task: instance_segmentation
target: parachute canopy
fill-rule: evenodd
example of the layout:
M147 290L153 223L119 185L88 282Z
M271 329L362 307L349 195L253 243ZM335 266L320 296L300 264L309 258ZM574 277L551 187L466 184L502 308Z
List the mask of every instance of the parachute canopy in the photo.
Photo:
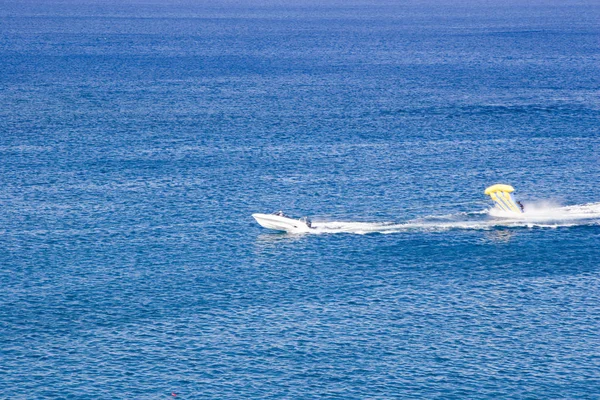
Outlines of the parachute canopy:
M521 208L517 205L511 193L514 192L514 188L512 186L503 184L497 184L487 188L484 193L487 195L489 195L494 202L496 207L503 211L516 213L521 214L522 212Z

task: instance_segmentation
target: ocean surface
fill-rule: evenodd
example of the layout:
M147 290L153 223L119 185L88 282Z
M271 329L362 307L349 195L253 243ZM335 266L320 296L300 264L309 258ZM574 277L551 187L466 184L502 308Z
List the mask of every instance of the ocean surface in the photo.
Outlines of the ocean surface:
M0 11L0 399L499 399L600 399L600 4L596 1L465 1L183 2L179 1L1 0ZM497 182L513 185L531 219L495 219L483 189ZM281 210L296 217L311 216L317 229L301 236L262 229L250 215Z

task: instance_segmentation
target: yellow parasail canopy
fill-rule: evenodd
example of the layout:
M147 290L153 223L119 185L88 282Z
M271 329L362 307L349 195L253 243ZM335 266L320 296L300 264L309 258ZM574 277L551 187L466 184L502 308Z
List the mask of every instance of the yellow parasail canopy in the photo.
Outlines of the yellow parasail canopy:
M514 192L514 188L512 186L504 184L496 184L487 188L486 189L484 193L489 196L491 193L500 192L505 192L510 193Z
M503 211L521 214L522 212L521 208L517 205L511 193L514 192L514 188L512 186L504 184L497 184L487 188L484 193L487 195L489 195L494 202L496 207Z

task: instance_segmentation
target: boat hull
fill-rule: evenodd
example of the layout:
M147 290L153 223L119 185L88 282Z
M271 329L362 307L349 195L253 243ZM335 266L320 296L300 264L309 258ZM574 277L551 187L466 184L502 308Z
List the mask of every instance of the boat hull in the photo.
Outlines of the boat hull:
M292 233L304 233L310 231L311 229L306 223L300 220L284 217L272 214L264 214L256 213L252 214L253 218L263 227L268 229Z

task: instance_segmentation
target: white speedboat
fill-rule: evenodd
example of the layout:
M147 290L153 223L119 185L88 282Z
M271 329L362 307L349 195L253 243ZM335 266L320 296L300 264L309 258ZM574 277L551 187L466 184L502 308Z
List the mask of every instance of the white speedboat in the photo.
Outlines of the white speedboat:
M304 233L308 232L312 229L311 222L307 217L296 219L290 217L279 211L272 214L266 214L256 213L252 215L257 222L264 228L291 233Z

